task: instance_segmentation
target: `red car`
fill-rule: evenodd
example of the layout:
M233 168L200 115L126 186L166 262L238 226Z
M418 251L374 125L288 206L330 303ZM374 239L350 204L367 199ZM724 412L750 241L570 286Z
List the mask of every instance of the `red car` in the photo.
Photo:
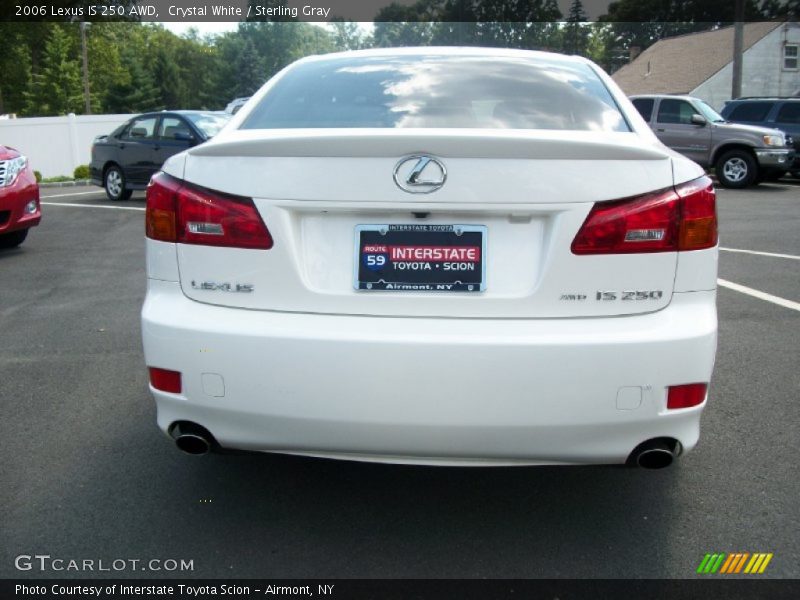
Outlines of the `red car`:
M39 187L33 172L28 163L27 158L14 149L0 145L0 248L9 248L17 246L23 242L30 228L38 225L41 219L41 211L39 199Z

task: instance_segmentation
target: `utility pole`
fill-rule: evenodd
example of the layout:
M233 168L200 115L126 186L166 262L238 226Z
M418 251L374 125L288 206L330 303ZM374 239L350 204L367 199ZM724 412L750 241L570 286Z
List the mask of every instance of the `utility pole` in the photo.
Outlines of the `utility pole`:
M82 54L82 68L85 108L85 114L92 114L91 105L88 66L88 54L86 34L86 22L81 21L79 25L80 29Z
M731 94L732 100L741 97L742 93L742 72L743 50L744 6L744 0L735 0L735 19L734 30L732 87Z

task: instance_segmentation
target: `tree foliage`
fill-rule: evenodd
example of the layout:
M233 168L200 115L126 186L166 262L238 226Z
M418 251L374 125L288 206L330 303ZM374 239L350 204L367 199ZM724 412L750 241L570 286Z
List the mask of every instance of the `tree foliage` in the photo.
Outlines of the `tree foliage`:
M82 91L80 66L71 46L71 41L63 26L54 24L46 41L39 71L33 75L31 90L28 95L30 108L34 112L60 115L82 110Z
M90 101L93 112L121 113L163 109L222 109L232 98L251 95L269 78L293 61L307 55L372 47L444 45L468 45L547 50L587 56L611 72L628 61L630 47L645 48L664 37L714 28L733 22L733 0L616 0L598 22L587 23L583 0L570 0L569 12L562 16L557 0L417 0L412 4L396 1L380 10L371 33L350 22L335 19L327 29L280 15L269 20L240 23L236 31L214 36L202 36L194 29L179 37L160 25L135 22L92 22L87 28ZM81 47L78 23L0 21L0 34L5 50L0 56L0 113L16 113L22 116L52 115L84 111L81 73ZM747 20L800 17L800 0L744 0ZM279 7L286 0L250 0L255 4ZM79 0L63 0L60 4L79 5ZM131 4L134 0L115 0L115 4Z
M565 47L566 51L571 54L584 54L588 43L589 33L589 27L586 26L587 16L581 0L573 0L566 20Z

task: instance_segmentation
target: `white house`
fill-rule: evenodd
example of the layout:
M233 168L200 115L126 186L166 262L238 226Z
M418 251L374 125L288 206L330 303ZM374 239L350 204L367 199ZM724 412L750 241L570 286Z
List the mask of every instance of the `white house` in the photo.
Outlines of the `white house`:
M643 51L637 58L614 73L612 77L628 95L654 93L687 94L699 97L718 109L731 98L734 27L730 27L662 39ZM800 96L800 24L796 22L754 22L744 24L744 35L742 71L742 96Z

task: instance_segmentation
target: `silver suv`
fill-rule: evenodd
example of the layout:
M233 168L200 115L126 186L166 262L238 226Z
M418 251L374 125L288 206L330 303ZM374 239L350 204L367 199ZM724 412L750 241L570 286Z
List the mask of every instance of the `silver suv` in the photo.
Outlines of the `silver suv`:
M630 97L635 107L665 145L695 161L705 168L714 167L719 182L723 187L740 188L765 180L778 178L789 169L794 158L794 150L781 130L727 122L722 116L701 99L689 96L659 95L640 95Z

